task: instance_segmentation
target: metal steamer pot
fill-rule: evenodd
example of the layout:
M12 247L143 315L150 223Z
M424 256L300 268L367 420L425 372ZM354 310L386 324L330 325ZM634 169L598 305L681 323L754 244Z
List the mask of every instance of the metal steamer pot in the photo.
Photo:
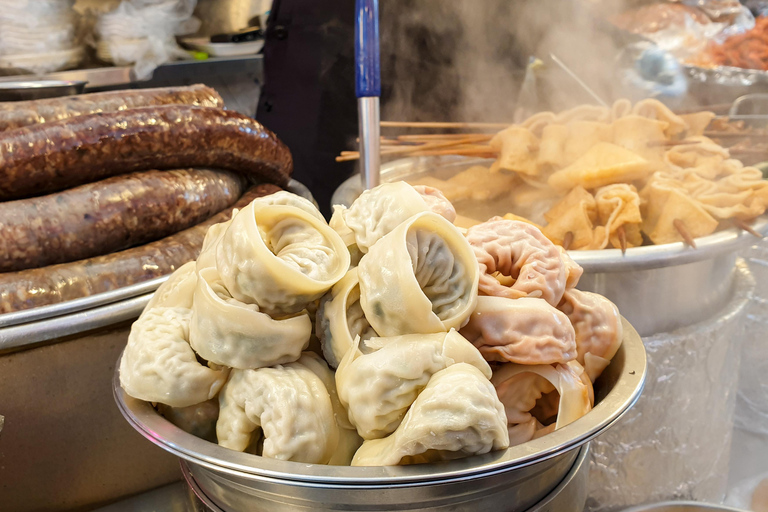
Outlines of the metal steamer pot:
M569 251L570 256L585 269L577 288L602 294L611 300L642 336L671 331L705 320L723 309L731 298L735 281L737 253L755 243L755 237L733 227L696 240L697 248L693 249L682 243L678 243L630 248L624 254L618 249L586 251ZM488 165L492 160L454 156L441 157L424 157L403 159L383 164L381 172L382 183L432 175L447 178L474 165ZM359 176L354 176L342 184L333 195L332 203L348 205L362 192ZM761 233L768 233L768 215L763 215L753 227ZM500 216L507 211L499 211Z
M120 387L117 370L113 382L115 399L126 420L142 435L165 450L183 459L182 467L193 487L221 510L286 511L306 510L429 511L462 511L493 510L513 512L525 511L546 499L568 476L585 452L584 445L613 425L637 400L644 384L646 369L645 349L636 331L624 320L624 339L621 347L609 366L595 383L596 406L587 415L550 434L504 451L438 464L388 467L355 467L325 466L275 460L230 450L188 434L161 417L150 404L127 396ZM569 494L586 499L586 477L582 476Z
M0 421L0 483L0 508L19 511L88 508L180 480L178 462L175 457L153 447L127 425L115 406L110 384L116 361L126 344L131 324L140 314L166 276L132 286L63 303L0 315ZM287 190L312 200L309 190L293 180Z

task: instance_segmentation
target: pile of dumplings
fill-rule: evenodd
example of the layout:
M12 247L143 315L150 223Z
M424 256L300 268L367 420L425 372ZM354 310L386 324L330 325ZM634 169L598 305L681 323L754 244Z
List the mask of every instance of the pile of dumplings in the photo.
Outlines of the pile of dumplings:
M622 339L621 319L615 306L602 296L574 289L583 270L561 249L528 223L495 218L464 231L453 224L457 214L449 201L436 189L399 182L385 184L363 193L348 209L337 205L329 225L311 202L284 191L256 199L226 223L211 226L198 259L181 267L159 288L132 329L119 368L121 386L129 396L153 403L163 416L186 431L230 449L277 459L316 464L376 466L435 462L502 450L551 432L585 415L594 405L593 383L617 351Z

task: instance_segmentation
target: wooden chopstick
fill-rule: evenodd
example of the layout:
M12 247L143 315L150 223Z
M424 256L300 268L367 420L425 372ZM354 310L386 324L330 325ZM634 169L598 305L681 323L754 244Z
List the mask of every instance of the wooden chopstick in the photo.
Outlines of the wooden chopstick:
M504 129L514 124L513 122L505 123L490 123L468 122L419 122L397 121L380 121L380 127L421 128L459 129L465 128L472 129L492 129L497 130Z
M403 147L396 147L381 151L381 156L398 155L405 155L428 150L445 148L455 146L459 146L472 143L477 141L477 137L465 137L467 138L448 141L437 142ZM359 152L342 152L342 156L336 157L337 162L351 161L359 158Z

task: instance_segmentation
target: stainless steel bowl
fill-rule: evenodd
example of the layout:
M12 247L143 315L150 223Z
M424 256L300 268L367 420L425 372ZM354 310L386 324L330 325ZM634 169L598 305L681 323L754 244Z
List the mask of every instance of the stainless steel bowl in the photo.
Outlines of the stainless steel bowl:
M0 101L11 101L32 100L81 94L88 82L81 81L40 80L38 81L0 81Z
M186 433L165 420L148 403L126 396L119 384L119 376L116 369L113 384L114 395L119 408L128 422L150 441L185 460L194 479L205 494L219 507L225 510L267 510L271 511L316 510L474 510L524 511L543 499L563 480L576 459L579 448L614 424L637 400L644 384L646 369L645 350L641 339L629 323L623 320L624 339L620 349L608 367L595 384L596 405L591 412L573 423L548 435L504 451L440 464L397 467L345 467L305 464L275 460L229 450Z
M754 244L755 237L733 227L696 240L697 249L691 248L681 242L677 243L631 248L624 254L618 249L586 251L569 251L570 256L585 269L577 288L601 294L612 300L642 336L671 331L700 322L722 310L731 298L735 279L735 265L738 252ZM473 165L488 164L491 160L452 156L402 159L382 165L382 182L395 181L438 173L439 177L448 177ZM333 195L333 203L349 205L362 191L359 176L354 176L342 184ZM763 215L753 226L760 233L768 233L768 215Z
M643 505L624 510L623 512L747 512L742 510L724 506L690 501L671 501L659 503Z

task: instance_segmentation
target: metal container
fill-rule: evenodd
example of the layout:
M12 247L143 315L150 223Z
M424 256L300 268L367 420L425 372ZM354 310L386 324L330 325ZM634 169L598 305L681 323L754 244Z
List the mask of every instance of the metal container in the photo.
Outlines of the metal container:
M616 304L619 309L642 336L670 331L705 320L721 310L731 298L735 278L737 253L753 244L756 238L733 227L696 240L697 248L693 249L681 242L669 244L629 248L624 255L619 249L584 251L569 251L570 256L585 269L577 288L604 295ZM443 178L451 176L473 165L482 164L488 165L491 161L482 159L451 156L447 157L423 157L398 160L382 165L382 181L387 182L433 175ZM354 176L342 184L333 195L333 203L349 205L363 191L358 176ZM763 215L753 226L760 233L768 233L768 216Z
M274 511L317 510L443 510L460 511L493 510L513 512L525 511L548 495L565 477L577 458L579 448L614 424L637 400L644 384L646 369L645 348L635 330L624 320L624 341L611 363L595 384L596 406L587 415L555 432L507 450L441 464L386 467L348 467L313 465L269 459L227 449L188 434L161 417L148 403L128 397L120 387L118 372L114 374L113 389L118 406L128 422L150 441L185 460L194 481L216 506L225 510L263 510Z
M643 505L624 510L623 512L748 512L743 510L724 506L690 501L670 501L653 504Z
M549 495L530 508L525 512L582 512L586 501L586 491L589 474L589 444L580 449L576 460L566 476ZM186 461L182 460L180 464L184 479L197 497L210 512L226 512L214 503L203 491L194 478Z
M81 94L88 82L81 81L40 80L38 81L0 81L0 101L9 101L32 100Z

